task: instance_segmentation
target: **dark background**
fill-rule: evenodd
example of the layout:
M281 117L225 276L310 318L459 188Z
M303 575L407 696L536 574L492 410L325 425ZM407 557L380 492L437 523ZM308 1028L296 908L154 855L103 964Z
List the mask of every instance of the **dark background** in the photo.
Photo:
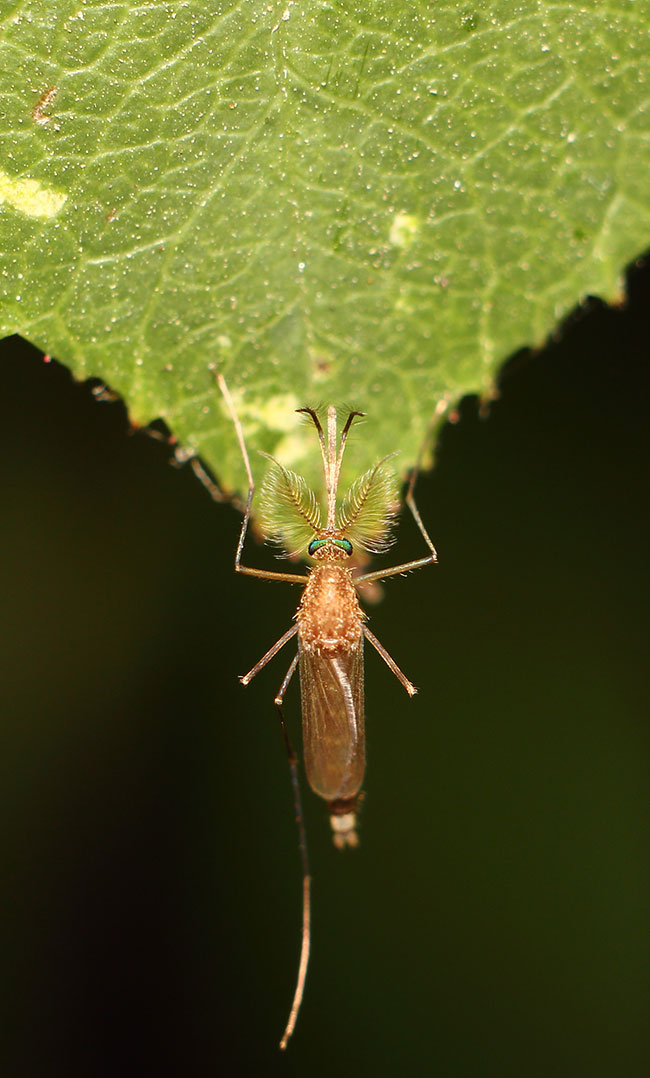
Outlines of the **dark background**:
M278 660L244 690L236 681L289 625L299 595L295 588L234 577L232 563L240 519L232 507L214 505L188 468L172 469L168 446L129 431L123 406L95 401L90 388L16 338L0 345L1 517L1 932L0 1073L5 1076L434 1074L438 1077L645 1075L649 1048L648 708L650 273L646 264L630 272L628 307L612 311L595 300L571 317L545 352L519 354L504 368L499 399L483 419L473 397L461 402L459 422L442 430L435 471L419 481L418 503L440 553L440 567L386 583L384 602L370 610L373 629L421 691L412 702L374 654L367 654L368 773L358 852L335 852L324 807L309 791L304 796L313 875L313 954L302 1015L286 1056L277 1049L293 990L300 932L300 871L287 765L272 702L290 656ZM405 517L395 560L419 555L423 544ZM289 722L298 740L298 685L288 695ZM273 566L271 552L251 544L248 563Z

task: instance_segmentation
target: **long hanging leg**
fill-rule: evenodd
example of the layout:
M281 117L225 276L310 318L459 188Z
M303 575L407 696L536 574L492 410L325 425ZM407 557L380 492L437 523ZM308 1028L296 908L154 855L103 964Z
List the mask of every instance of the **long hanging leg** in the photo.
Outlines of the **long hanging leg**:
M306 577L302 575L262 570L241 565L241 557L251 513L251 509L255 486L242 427L229 390L223 376L219 373L217 381L233 421L245 468L249 485L247 500L235 558L235 572L263 579L305 584Z
M388 569L383 569L368 573L354 579L355 585L377 581L431 564L437 563L438 559L435 547L422 521L413 496L413 492L418 473L417 466L412 472L405 500L426 543L431 553L426 557L414 560Z
M411 697L417 693L417 688L408 680L387 651L373 633L364 624L363 629L364 635L373 646L385 662L389 668L401 683Z
M222 503L229 500L223 493L218 486L213 480L196 456L192 456L189 460L190 466L195 475L199 480L208 492L213 500L218 503ZM186 462L178 461L177 466Z
M246 675L239 678L240 682L244 685L248 685L253 678L281 649L298 631L298 626L294 625L281 637L274 644ZM286 688L283 682L283 688Z
M310 943L310 889L311 879L309 869L308 856L297 769L297 757L286 728L282 706L285 693L296 668L300 656L297 652L286 674L275 700L278 710L289 763L294 800L295 813L299 836L299 844L302 867L303 887L302 914L302 931L301 950L296 985L288 1020L280 1044L280 1049L285 1050L293 1033L302 1001L309 959Z

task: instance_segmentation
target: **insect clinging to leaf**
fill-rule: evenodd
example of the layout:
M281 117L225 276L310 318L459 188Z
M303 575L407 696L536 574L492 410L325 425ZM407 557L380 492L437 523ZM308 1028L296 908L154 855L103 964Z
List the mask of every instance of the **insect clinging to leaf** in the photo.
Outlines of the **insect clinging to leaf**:
M258 519L263 533L290 555L302 556L312 562L306 574L269 571L243 565L241 559L251 514L255 486L242 426L225 379L220 374L217 379L235 427L248 479L248 495L235 558L235 571L262 579L300 584L304 589L293 624L240 680L245 686L295 636L299 645L275 698L280 717L291 768L303 868L303 929L299 973L289 1019L280 1046L285 1049L294 1028L303 993L310 946L310 880L297 777L297 759L287 732L283 711L284 695L297 667L300 678L304 765L310 787L327 803L335 845L340 848L357 846L357 806L365 772L364 639L369 641L411 697L417 691L368 627L357 593L358 587L438 562L436 550L422 521L412 494L417 472L412 472L405 499L429 552L424 556L386 569L355 573L358 556L383 553L390 547L399 492L398 483L387 456L358 478L338 502L338 490L342 461L350 428L362 412L350 411L338 437L336 408L328 407L325 431L315 409L297 409L312 421L320 447L326 496L324 511L304 479L272 458L262 487Z

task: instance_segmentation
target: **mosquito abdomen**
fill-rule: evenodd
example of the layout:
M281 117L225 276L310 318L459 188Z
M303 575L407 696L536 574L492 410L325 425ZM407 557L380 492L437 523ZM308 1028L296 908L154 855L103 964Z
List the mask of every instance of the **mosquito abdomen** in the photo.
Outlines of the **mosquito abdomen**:
M356 844L355 818L356 796L361 788L365 770L365 750L362 613L349 572L341 566L323 565L312 570L298 615L301 694L302 698L304 759L307 778L313 790L327 802L330 808L335 844L339 847Z

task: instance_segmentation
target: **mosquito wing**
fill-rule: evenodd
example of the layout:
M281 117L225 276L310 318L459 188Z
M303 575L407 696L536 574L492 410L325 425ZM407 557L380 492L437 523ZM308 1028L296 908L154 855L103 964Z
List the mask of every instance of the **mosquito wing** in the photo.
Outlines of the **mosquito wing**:
M319 795L328 801L355 797L362 785L365 768L363 637L361 632L352 646L335 654L320 654L300 647L299 658L303 727L303 749L306 774L311 787Z

